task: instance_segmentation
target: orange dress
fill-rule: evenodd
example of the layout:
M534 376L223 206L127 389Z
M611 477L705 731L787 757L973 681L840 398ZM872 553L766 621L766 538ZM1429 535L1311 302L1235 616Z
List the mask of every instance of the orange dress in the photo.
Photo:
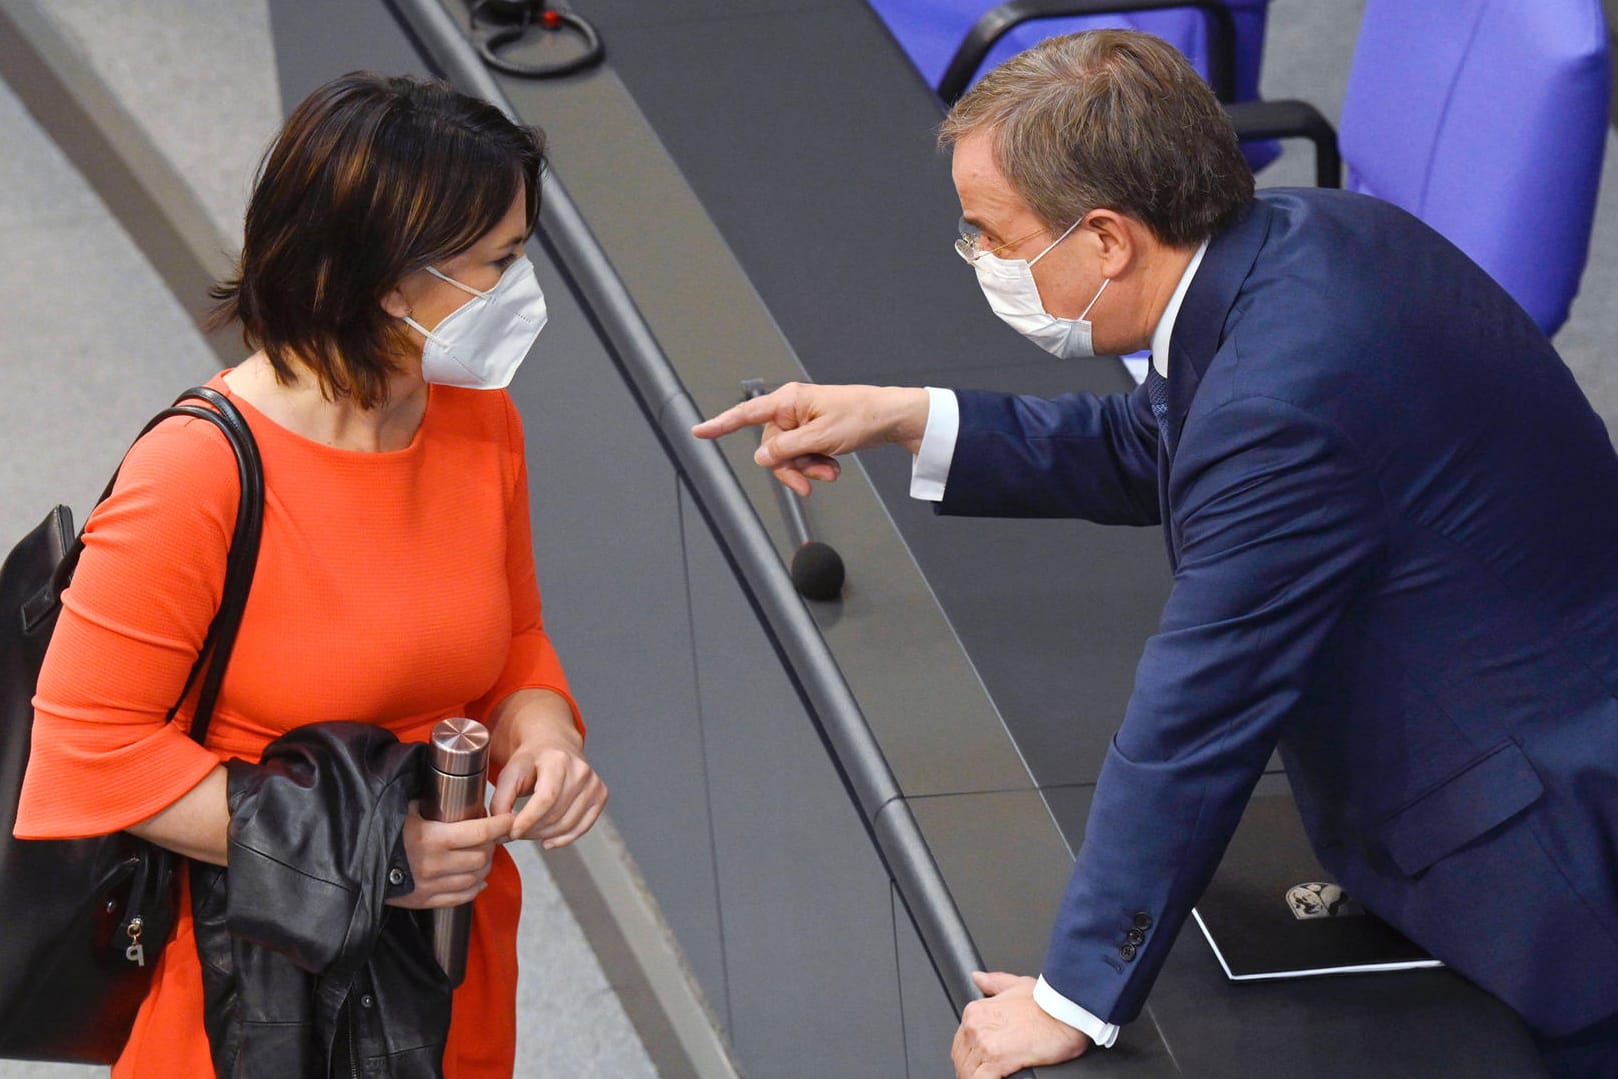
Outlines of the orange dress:
M526 469L520 421L506 393L433 386L422 424L407 449L367 454L327 447L282 428L233 394L260 446L266 489L262 545L253 586L204 748L186 737L190 707L166 724L219 603L239 492L232 451L213 425L190 419L167 420L130 450L114 492L87 522L85 549L38 681L32 749L15 830L23 838L73 837L114 831L146 819L184 795L224 758L258 759L268 742L302 724L338 719L376 722L406 740L424 741L436 721L455 714L483 718L511 691L542 686L570 697L561 666L543 627L532 554ZM467 979L456 992L444 1072L451 1079L510 1079L515 1053L516 925L522 896L516 867L501 848L487 889L476 899ZM212 1074L189 900L182 898L176 932L163 953L114 1079L171 1079ZM210 384L229 395L221 377Z

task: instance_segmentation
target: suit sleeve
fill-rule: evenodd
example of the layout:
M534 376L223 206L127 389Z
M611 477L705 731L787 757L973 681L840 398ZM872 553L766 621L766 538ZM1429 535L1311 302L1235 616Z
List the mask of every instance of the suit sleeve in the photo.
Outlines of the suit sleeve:
M522 689L549 689L567 699L577 728L582 736L586 729L579 709L572 695L558 654L544 626L542 607L533 552L528 474L521 421L508 397L505 404L509 448L508 469L511 484L508 495L506 556L512 618L512 639L504 667L492 688L469 708L475 718L485 719L504 698Z
M1108 524L1150 525L1160 521L1157 481L1157 427L1143 387L1131 393L1102 396L1081 392L1052 399L959 390L960 428L939 513L974 516L1081 518Z
M1289 404L1264 397L1232 401L1189 425L1175 462L1170 501L1180 533L1180 561L1158 633L1146 645L1127 713L1104 762L1075 869L1061 907L1042 974L1055 990L1113 1023L1136 1017L1179 929L1209 880L1283 728L1302 706L1315 669L1329 661L1334 632L1371 578L1383 550L1385 527L1380 493L1350 443L1332 428Z

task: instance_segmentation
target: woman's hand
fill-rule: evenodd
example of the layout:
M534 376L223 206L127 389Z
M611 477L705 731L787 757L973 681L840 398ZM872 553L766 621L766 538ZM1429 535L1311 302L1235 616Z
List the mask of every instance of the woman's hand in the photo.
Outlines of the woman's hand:
M486 887L485 879L490 872L495 845L508 837L513 821L509 813L453 823L426 820L420 814L418 805L413 802L403 828L403 839L415 887L409 894L386 901L391 905L411 909L426 909L456 906L470 901Z
M491 808L509 814L518 799L528 795L528 800L514 816L509 833L509 839L538 839L547 850L566 846L584 834L599 818L607 798L606 786L583 756L581 747L535 741L519 748L500 774Z
M538 839L547 850L566 846L582 836L599 818L607 799L607 788L583 755L583 739L573 721L572 712L564 697L546 690L524 690L510 696L496 711L492 752L500 770L490 811L511 819L508 839ZM528 800L519 810L516 802L526 796Z

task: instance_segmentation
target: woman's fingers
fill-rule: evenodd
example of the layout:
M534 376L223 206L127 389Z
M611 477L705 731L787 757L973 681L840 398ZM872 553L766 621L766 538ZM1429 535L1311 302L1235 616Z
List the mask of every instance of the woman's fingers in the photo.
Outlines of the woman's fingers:
M460 876L481 874L486 875L492 863L493 842L485 848L447 850L430 855L425 861L422 875L435 881L441 881Z
M587 812L604 804L606 799L606 789L604 783L592 773L569 798L559 801L550 813L542 817L531 834L538 838L547 840L566 834L575 828Z
M485 881L492 867L493 852L497 843L509 835L514 818L508 813L454 823L424 820L414 807L405 822L404 840L415 888L407 895L389 902L418 910L449 906L468 901L486 886Z
M516 813L516 801L533 788L536 763L531 755L519 754L506 764L500 771L489 807L490 816Z
M446 849L472 850L487 850L491 852L494 845L509 832L513 819L511 813L500 813L455 823L432 822L447 830Z
M511 830L511 838L533 838L548 841L564 836L575 838L593 824L606 800L606 785L581 756L560 749L540 753L535 764L533 791L528 801L517 815Z
M602 814L606 801L606 791L603 785L600 798L589 802L581 801L578 805L578 813L557 824L557 830L552 834L543 834L539 836L545 849L555 849L569 845L584 835L596 822Z
M412 909L436 909L461 905L472 901L488 887L486 880L480 877L476 879L464 878L453 881L440 881L434 890L426 892L419 888L409 896L394 904Z
M515 817L510 833L513 838L527 835L553 812L556 805L563 795L566 780L567 760L571 755L557 749L540 754L533 766L534 779L531 793L527 802Z

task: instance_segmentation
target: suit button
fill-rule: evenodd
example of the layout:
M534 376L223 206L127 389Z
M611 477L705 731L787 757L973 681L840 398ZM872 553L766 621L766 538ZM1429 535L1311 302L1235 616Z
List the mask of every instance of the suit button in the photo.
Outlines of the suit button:
M1135 928L1144 931L1150 929L1153 924L1153 920L1149 914L1145 912L1139 912L1133 915L1133 924Z
M1126 961L1132 961L1136 954L1137 948L1135 944L1127 942L1119 947L1119 955Z
M396 887L403 884L405 880L405 873L398 867L394 867L389 870L387 878L390 884Z
M1127 942L1133 945L1138 946L1144 942L1145 935L1140 929L1132 928L1126 933L1126 938Z

